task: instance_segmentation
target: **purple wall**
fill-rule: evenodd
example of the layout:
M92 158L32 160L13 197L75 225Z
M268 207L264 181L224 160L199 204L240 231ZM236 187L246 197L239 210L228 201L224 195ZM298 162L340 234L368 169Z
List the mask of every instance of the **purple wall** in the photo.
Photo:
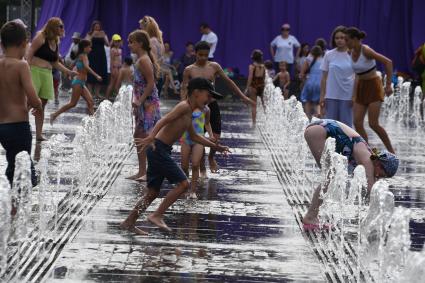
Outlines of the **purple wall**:
M313 43L316 38L323 37L328 40L334 27L338 25L356 26L368 33L365 42L377 51L391 58L398 70L407 70L414 48L425 41L425 18L423 14L425 10L425 0L321 0L174 0L60 0L52 1L44 0L37 30L52 16L58 16L63 19L67 33L61 44L62 53L65 53L70 43L70 37L74 31L86 33L92 21L96 19L101 21L110 38L113 33L118 33L124 38L133 30L138 27L138 20L145 15L153 16L158 22L164 34L164 39L170 42L176 56L180 56L184 49L185 42L189 40L195 42L200 39L199 26L200 22L208 22L219 38L215 59L224 67L239 67L242 73L246 73L251 51L256 48L263 50L266 59L270 58L269 45L272 39L279 34L282 23L289 22L292 28L291 33L301 42ZM125 44L125 52L129 52Z

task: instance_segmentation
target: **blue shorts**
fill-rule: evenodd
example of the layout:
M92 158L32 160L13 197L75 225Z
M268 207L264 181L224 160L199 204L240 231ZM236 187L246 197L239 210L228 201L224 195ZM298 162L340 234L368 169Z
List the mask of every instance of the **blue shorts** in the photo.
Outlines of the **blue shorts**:
M350 173L357 165L354 158L353 153L353 149L355 144L360 143L365 143L367 147L369 147L365 140L361 136L353 137L348 137L339 125L337 121L329 119L324 119L313 122L309 125L318 125L323 126L327 133L327 137L331 137L335 139L336 147L335 151L338 153L343 155L347 157L349 166Z
M85 81L81 80L77 78L76 78L72 80L71 86L80 85L82 89L83 87L84 89L85 83Z
M157 139L155 139L155 150L153 147L149 147L146 151L148 167L147 170L147 184L148 188L151 188L159 191L165 177L171 184L177 184L187 180L187 177L183 171L171 157L172 146L168 145Z

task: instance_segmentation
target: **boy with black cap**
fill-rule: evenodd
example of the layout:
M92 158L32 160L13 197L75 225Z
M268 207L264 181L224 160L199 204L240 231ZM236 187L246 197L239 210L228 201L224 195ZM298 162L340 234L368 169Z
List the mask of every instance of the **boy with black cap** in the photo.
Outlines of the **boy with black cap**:
M206 79L202 78L191 79L188 85L188 99L181 102L174 107L169 113L159 120L147 138L136 140L139 145L143 146L142 150L146 149L148 163L147 176L147 184L148 190L145 194L138 202L125 221L121 223L120 227L140 235L147 235L147 233L135 226L136 221L139 216L158 196L164 178L168 178L169 182L177 184L165 197L162 202L154 213L150 214L147 218L150 222L162 229L168 231L172 231L163 220L163 216L165 212L189 187L189 183L187 177L183 171L171 157L172 146L182 135L187 130L192 141L212 148L217 151L225 153L229 151L228 147L216 144L204 137L196 133L192 123L192 113L194 109L198 108L202 109L213 98L220 99L222 96L214 91L214 87L212 83Z

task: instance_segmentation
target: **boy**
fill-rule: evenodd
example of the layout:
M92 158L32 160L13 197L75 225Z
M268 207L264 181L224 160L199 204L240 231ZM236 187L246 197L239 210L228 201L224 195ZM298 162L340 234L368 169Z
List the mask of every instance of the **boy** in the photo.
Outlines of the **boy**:
M116 93L119 93L119 90L122 85L129 85L133 83L133 61L131 57L127 57L124 59L124 63L122 67L120 68L116 84L114 87Z
M1 43L4 53L4 57L0 59L0 99L0 142L6 152L6 157L8 164L6 171L6 176L12 186L15 166L15 157L19 152L24 151L31 153L32 136L29 121L28 109L27 105L33 108L32 114L36 116L41 115L42 111L42 106L41 101L38 97L33 86L29 66L26 61L22 60L26 50L27 42L26 30L23 26L15 22L8 22L2 26L0 33L1 39ZM33 165L31 165L31 180L34 187L36 184L36 178Z
M210 49L210 45L204 41L200 41L195 46L196 59L195 63L186 67L183 73L182 89L181 94L181 100L186 99L187 88L187 84L190 79L200 77L215 82L215 78L219 76L223 79L231 90L242 99L243 102L251 104L253 108L256 107L256 103L243 94L241 90L237 86L224 72L221 66L215 62L208 61L208 57ZM221 134L221 118L219 106L216 100L212 100L208 105L210 109L210 121L214 137L210 137L218 141ZM210 153L208 157L211 171L215 173L218 170L216 161L214 160L215 150L211 148ZM205 175L205 163L201 161L201 175Z
M183 134L187 130L192 141L212 148L220 152L229 152L228 147L213 143L204 137L196 133L192 123L192 112L196 109L203 109L210 100L211 96L217 99L223 97L215 92L213 84L204 78L195 78L190 81L187 87L188 95L188 99L181 102L172 109L169 113L159 120L148 137L137 141L138 146L142 146L142 150L147 148L146 152L148 161L147 178L147 183L148 191L138 202L125 221L120 224L121 229L128 230L140 235L147 235L147 232L135 227L136 220L146 209L158 195L164 178L168 179L170 183L175 183L178 185L170 191L165 197L162 202L154 213L150 214L147 218L150 222L162 229L168 231L172 231L163 220L163 215L168 208L189 188L189 184L186 175L171 157L171 152L172 146Z

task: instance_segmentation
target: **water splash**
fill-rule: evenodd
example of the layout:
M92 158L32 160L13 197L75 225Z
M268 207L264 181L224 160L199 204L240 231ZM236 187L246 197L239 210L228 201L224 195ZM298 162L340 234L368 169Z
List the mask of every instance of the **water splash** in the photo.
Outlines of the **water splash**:
M11 226L11 195L10 186L9 182L5 176L0 176L0 278L5 273L7 264L7 247Z

